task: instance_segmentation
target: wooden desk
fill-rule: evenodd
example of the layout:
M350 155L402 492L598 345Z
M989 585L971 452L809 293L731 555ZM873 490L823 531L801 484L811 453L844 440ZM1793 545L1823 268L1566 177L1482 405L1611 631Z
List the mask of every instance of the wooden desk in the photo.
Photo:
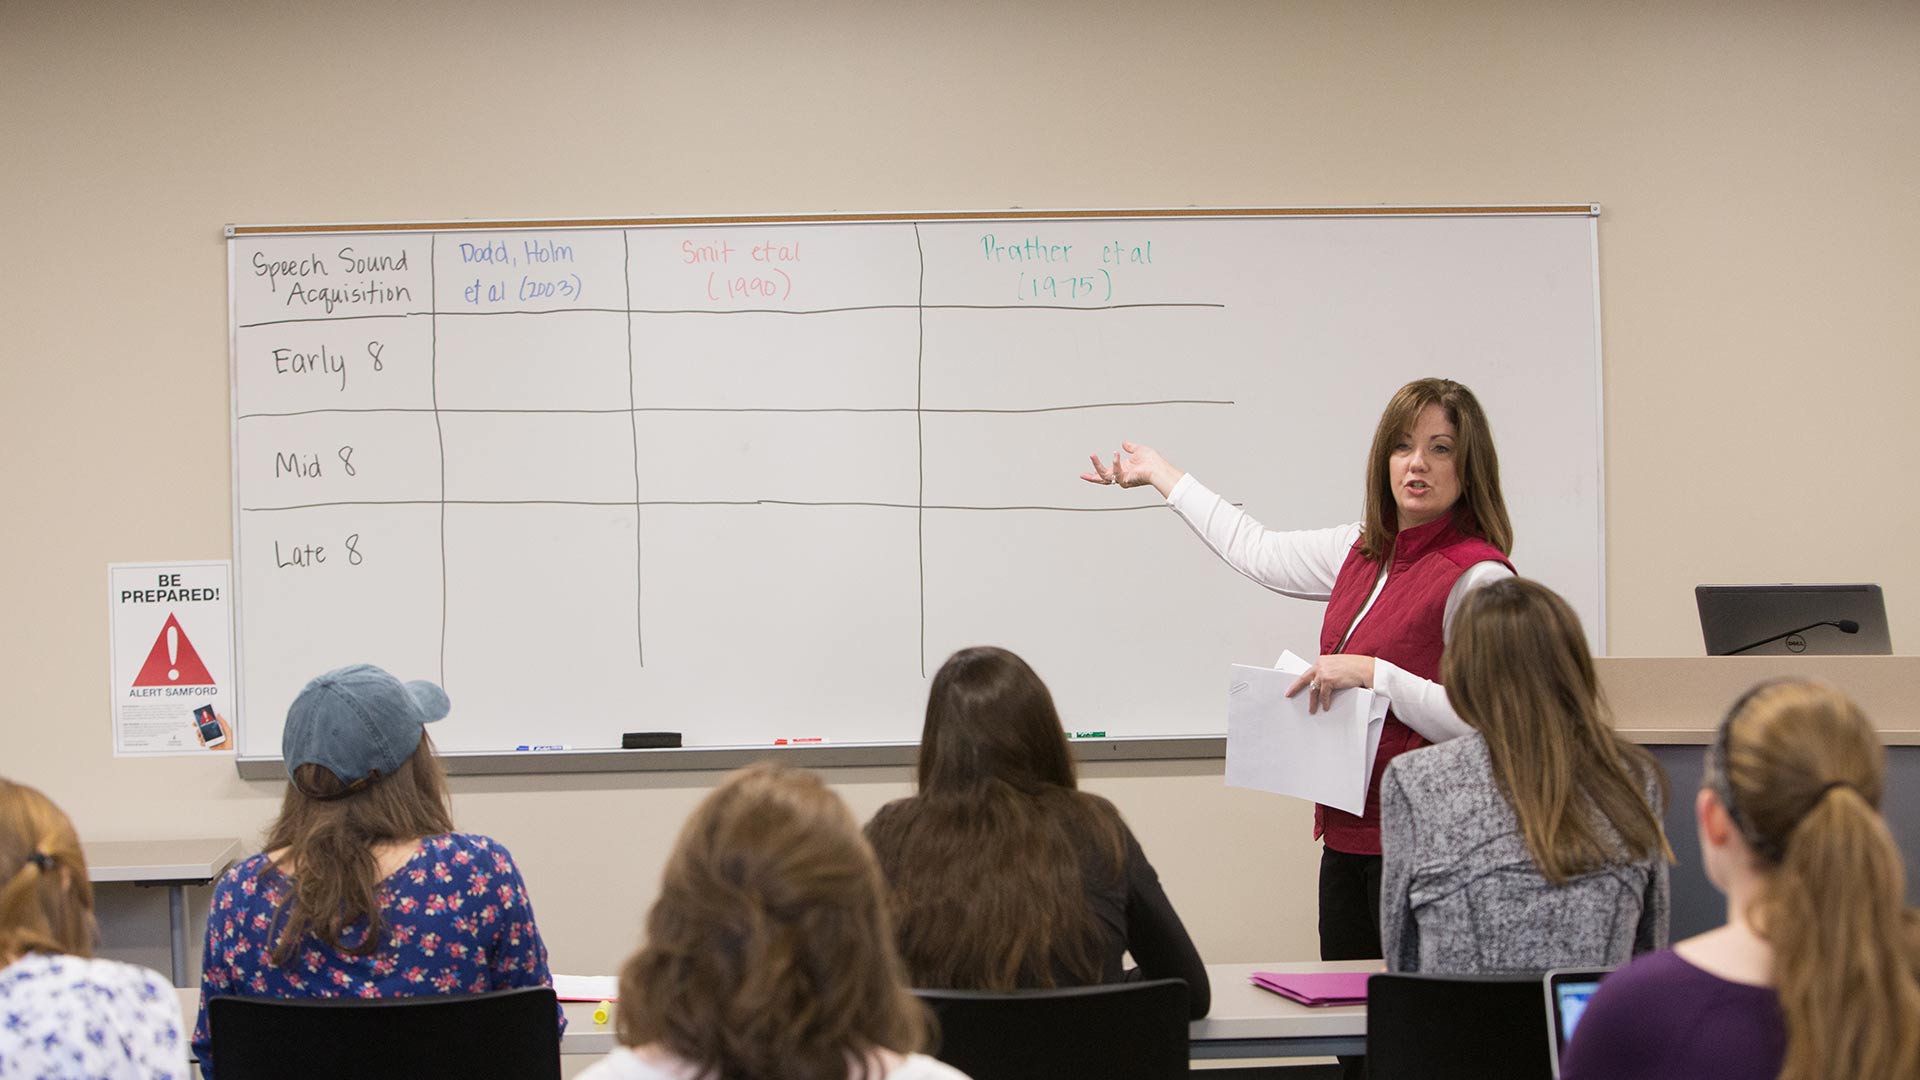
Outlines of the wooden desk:
M1312 1057L1364 1053L1366 1024L1365 1006L1310 1008L1250 985L1252 972L1382 971L1381 960L1334 962L1284 962L1208 965L1213 1004L1208 1017L1192 1022L1190 1058L1200 1060ZM564 1002L561 1006L569 1024L560 1048L564 1057L603 1056L616 1047L612 1022L597 1026L591 1016L598 1002ZM199 1004L197 987L178 990L182 1012L191 1026Z
M143 886L163 886L169 888L171 979L178 988L187 982L186 941L186 888L191 885L205 885L215 880L242 855L241 842L235 838L137 841L100 841L82 842L91 882L125 882Z

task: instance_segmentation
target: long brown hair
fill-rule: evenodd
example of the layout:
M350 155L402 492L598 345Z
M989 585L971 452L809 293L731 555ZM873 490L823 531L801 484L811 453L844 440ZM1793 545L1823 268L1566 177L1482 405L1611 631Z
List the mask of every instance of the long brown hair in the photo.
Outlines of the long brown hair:
M68 816L38 790L0 778L0 964L33 951L91 956L96 934L93 893L81 845Z
M1788 1032L1782 1080L1813 1080L1831 1075L1880 1080L1920 1076L1920 950L1915 950L1914 917L1904 906L1905 877L1899 852L1878 812L1884 784L1884 753L1861 710L1839 690L1813 680L1793 679L1760 684L1734 704L1709 752L1705 783L1721 802L1766 875L1760 895L1747 914L1752 926L1772 947L1774 981Z
M401 770L359 786L347 785L322 765L300 765L285 793L280 814L267 833L267 851L285 850L278 861L292 876L293 890L276 915L278 930L271 956L274 964L289 964L308 933L345 955L370 955L384 937L379 911L382 882L375 848L382 844L410 841L453 831L445 774L423 729L419 745ZM350 947L342 941L342 933L363 917L368 926L360 941Z
M1534 581L1509 577L1470 591L1457 613L1442 664L1442 681L1457 711L1485 740L1497 784L1513 808L1527 847L1543 876L1554 886L1627 857L1636 861L1657 855L1672 860L1659 817L1667 798L1666 777L1650 753L1614 732L1577 615L1556 593ZM1650 806L1645 791L1649 779L1657 784L1661 808Z
M918 794L884 809L866 828L889 882L903 959L916 986L993 990L1100 982L1102 976L1101 929L1086 899L1087 881L1115 880L1123 873L1124 841L1119 813L1105 800L1077 790L1074 764L1051 695L1036 673L1019 657L1004 649L975 646L949 657L932 682L917 763Z
M813 773L762 762L731 774L704 800L683 827L664 873L659 897L648 914L646 943L623 967L619 986L617 1036L628 1047L655 1042L708 1075L729 1080L844 1080L853 1061L865 1078L877 1050L912 1053L925 1042L929 1015L909 991L892 942L880 874L849 810Z
M1419 414L1431 405L1438 405L1455 429L1454 460L1462 490L1452 512L1456 525L1469 534L1483 538L1507 555L1512 551L1513 531L1500 486L1498 462L1490 425L1474 394L1465 386L1449 379L1427 378L1405 384L1390 400L1377 426L1368 457L1364 528L1359 547L1363 558L1377 562L1389 556L1398 533L1398 512L1390 466L1395 447L1414 426Z

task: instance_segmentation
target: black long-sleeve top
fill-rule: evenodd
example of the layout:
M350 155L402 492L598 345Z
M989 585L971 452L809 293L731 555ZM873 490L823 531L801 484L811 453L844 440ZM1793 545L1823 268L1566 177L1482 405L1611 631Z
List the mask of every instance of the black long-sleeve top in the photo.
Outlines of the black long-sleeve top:
M1134 834L1122 823L1126 854L1122 878L1107 886L1089 886L1088 901L1108 935L1102 955L1104 980L1109 982L1177 977L1187 982L1191 1015L1195 1020L1206 1015L1210 1007L1210 985L1205 965ZM1123 969L1122 952L1130 953L1138 967Z

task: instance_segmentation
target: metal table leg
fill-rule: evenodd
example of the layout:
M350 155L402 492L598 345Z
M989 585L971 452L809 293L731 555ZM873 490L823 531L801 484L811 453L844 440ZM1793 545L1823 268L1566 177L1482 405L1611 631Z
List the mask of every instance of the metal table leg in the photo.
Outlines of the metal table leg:
M170 917L170 944L171 976L174 987L186 987L186 941L187 937L186 916L186 886L180 882L168 886Z

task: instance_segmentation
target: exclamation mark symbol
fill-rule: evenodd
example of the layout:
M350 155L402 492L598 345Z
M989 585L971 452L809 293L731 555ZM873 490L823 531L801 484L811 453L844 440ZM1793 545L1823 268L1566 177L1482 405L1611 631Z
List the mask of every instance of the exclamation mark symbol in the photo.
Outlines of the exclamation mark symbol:
M167 626L166 631L167 646L170 668L168 674L169 680L177 681L180 674L177 666L178 662L178 641L179 633L177 627Z

